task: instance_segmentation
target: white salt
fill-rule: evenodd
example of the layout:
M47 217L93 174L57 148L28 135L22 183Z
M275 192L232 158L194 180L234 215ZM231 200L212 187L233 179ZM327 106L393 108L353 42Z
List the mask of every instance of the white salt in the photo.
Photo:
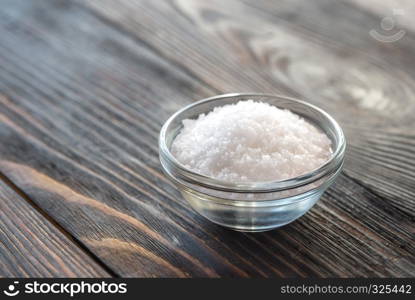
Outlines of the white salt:
M252 182L281 180L295 177L313 170L325 163L330 157L332 153L330 140L326 135L301 117L285 109L281 109L265 103L246 100L230 105L215 107L213 111L207 114L200 114L196 120L187 119L183 121L183 128L173 142L171 150L176 159L192 171L224 181L235 182Z

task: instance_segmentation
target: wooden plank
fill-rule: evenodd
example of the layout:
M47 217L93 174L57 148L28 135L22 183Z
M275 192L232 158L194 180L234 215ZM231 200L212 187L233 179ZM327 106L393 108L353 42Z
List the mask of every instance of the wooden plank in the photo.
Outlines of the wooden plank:
M4 181L0 180L0 277L110 277L108 273L68 237L47 220L46 218L11 188Z
M333 115L342 124L349 142L349 151L353 156L345 166L347 174L391 201L396 207L412 215L415 213L415 186L412 179L415 172L414 130L415 98L415 68L412 63L412 55L415 51L415 36L408 28L405 37L395 43L382 43L372 38L369 33L371 29L379 27L380 17L357 7L346 1L321 0L312 2L303 0L270 2L266 1L246 1L246 5L238 1L190 1L184 0L150 4L145 1L123 1L115 8L114 2L105 0L84 2L109 22L151 45L164 56L186 68L207 84L223 92L252 91L282 93L299 97L317 104ZM363 157L359 149L367 149L369 157ZM139 13L147 17L136 18Z
M413 189L399 182L389 182L403 191L393 199L375 187L374 191L367 189L368 182L356 171L369 169L368 178L384 178L368 167L375 164L363 159L364 165L352 155L348 156L346 172L311 212L294 223L279 230L255 235L232 232L214 225L195 214L161 173L157 155L158 130L166 118L180 107L194 100L220 92L243 91L281 92L305 97L327 109L341 120L354 147L370 143L366 137L376 128L387 138L389 132L396 131L405 137L411 133L405 129L412 123L408 111L400 111L397 107L413 108L412 99L404 98L385 102L400 121L396 122L379 108L378 100L363 104L358 98L344 103L338 93L345 90L344 85L330 84L330 76L342 79L339 68L357 60L361 67L358 72L380 88L391 88L384 70L353 51L347 61L342 60L342 50L320 44L276 22L272 22L242 3L229 1L234 14L247 13L252 24L245 24L245 19L222 14L213 3L208 12L183 2L145 2L118 2L116 9L111 2L101 1L99 6L86 10L81 5L92 5L93 1L75 3L65 1L5 1L0 16L0 89L3 95L0 99L0 140L0 169L42 208L120 276L224 277L323 276L411 276L415 274L413 215L413 198L403 196L414 193ZM400 83L407 95L412 94L411 77L407 77ZM316 53L316 58L308 64L303 53ZM316 83L311 75L322 70L326 73ZM409 143L403 150L404 157L411 158ZM257 33L249 29L254 25L262 25ZM333 87L324 93L316 88ZM277 44L279 36L283 37L284 45ZM395 98L404 93L397 88ZM413 164L408 158L407 169ZM390 143L382 146L390 150Z
M368 9L368 2L348 1L336 2L322 0L316 5L304 5L303 1L281 2L278 9L269 6L268 2L255 2L263 17L276 18L289 24L291 19L295 20L295 30L312 36L326 47L334 47L333 51L339 52L341 56L336 63L330 62L326 70L334 66L343 74L339 75L335 72L328 72L325 81L318 85L311 97L320 98L323 102L332 101L337 107L329 109L341 122L345 129L349 144L349 155L346 166L346 173L377 193L384 196L399 209L403 210L411 215L415 215L415 187L412 176L415 170L414 116L415 112L414 88L415 69L411 63L415 42L413 30L408 21L403 22L410 27L398 27L406 32L403 38L393 43L380 42L370 36L370 30L379 28L383 15L374 14L378 9L364 10L359 7L363 6ZM407 14L413 11L413 6L403 6L403 2L395 2L397 9L401 7ZM392 4L386 1L382 4L393 10ZM352 111L345 106L355 106ZM337 24L330 27L326 24Z

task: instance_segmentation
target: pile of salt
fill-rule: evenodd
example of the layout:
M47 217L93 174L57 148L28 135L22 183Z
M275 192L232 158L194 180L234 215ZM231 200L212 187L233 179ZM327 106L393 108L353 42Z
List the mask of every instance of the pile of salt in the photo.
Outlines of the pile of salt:
M233 104L215 108L209 113L199 115L197 119L193 120L188 119L183 121L183 128L173 142L171 150L176 159L185 166L194 172L228 182L259 182L281 180L292 178L311 171L319 167L327 161L332 154L330 139L321 131L298 115L286 110L265 103L246 100Z

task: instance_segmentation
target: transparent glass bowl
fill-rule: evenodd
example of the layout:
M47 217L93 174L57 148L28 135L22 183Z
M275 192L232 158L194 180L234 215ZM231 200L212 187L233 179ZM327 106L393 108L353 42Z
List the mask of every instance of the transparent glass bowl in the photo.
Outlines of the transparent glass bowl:
M205 99L194 103L183 108L168 119L161 129L159 140L159 152L161 164L166 175L178 188L183 196L198 213L215 223L238 231L255 232L270 230L288 224L303 215L316 203L323 193L334 181L340 172L343 164L346 142L342 129L332 117L322 110L308 103L287 97L263 94L226 94ZM237 101L251 99L268 103L277 107L288 109L301 116L325 132L332 142L333 155L325 164L309 173L282 181L241 183L232 183L222 181L193 172L185 167L172 156L170 149L173 141L182 128L182 119L195 119L199 114L211 112L214 107L239 102Z

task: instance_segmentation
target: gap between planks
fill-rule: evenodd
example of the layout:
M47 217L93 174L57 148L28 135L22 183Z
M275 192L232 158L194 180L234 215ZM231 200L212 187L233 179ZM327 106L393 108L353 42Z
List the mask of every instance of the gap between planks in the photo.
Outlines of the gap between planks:
M6 176L0 171L0 181L2 181L29 204L29 205L49 222L53 226L61 233L71 241L77 247L86 255L90 257L93 261L106 271L110 276L115 278L119 278L120 276L102 261L92 252L80 241L63 228L54 218L48 214L40 207L24 192L17 186Z

